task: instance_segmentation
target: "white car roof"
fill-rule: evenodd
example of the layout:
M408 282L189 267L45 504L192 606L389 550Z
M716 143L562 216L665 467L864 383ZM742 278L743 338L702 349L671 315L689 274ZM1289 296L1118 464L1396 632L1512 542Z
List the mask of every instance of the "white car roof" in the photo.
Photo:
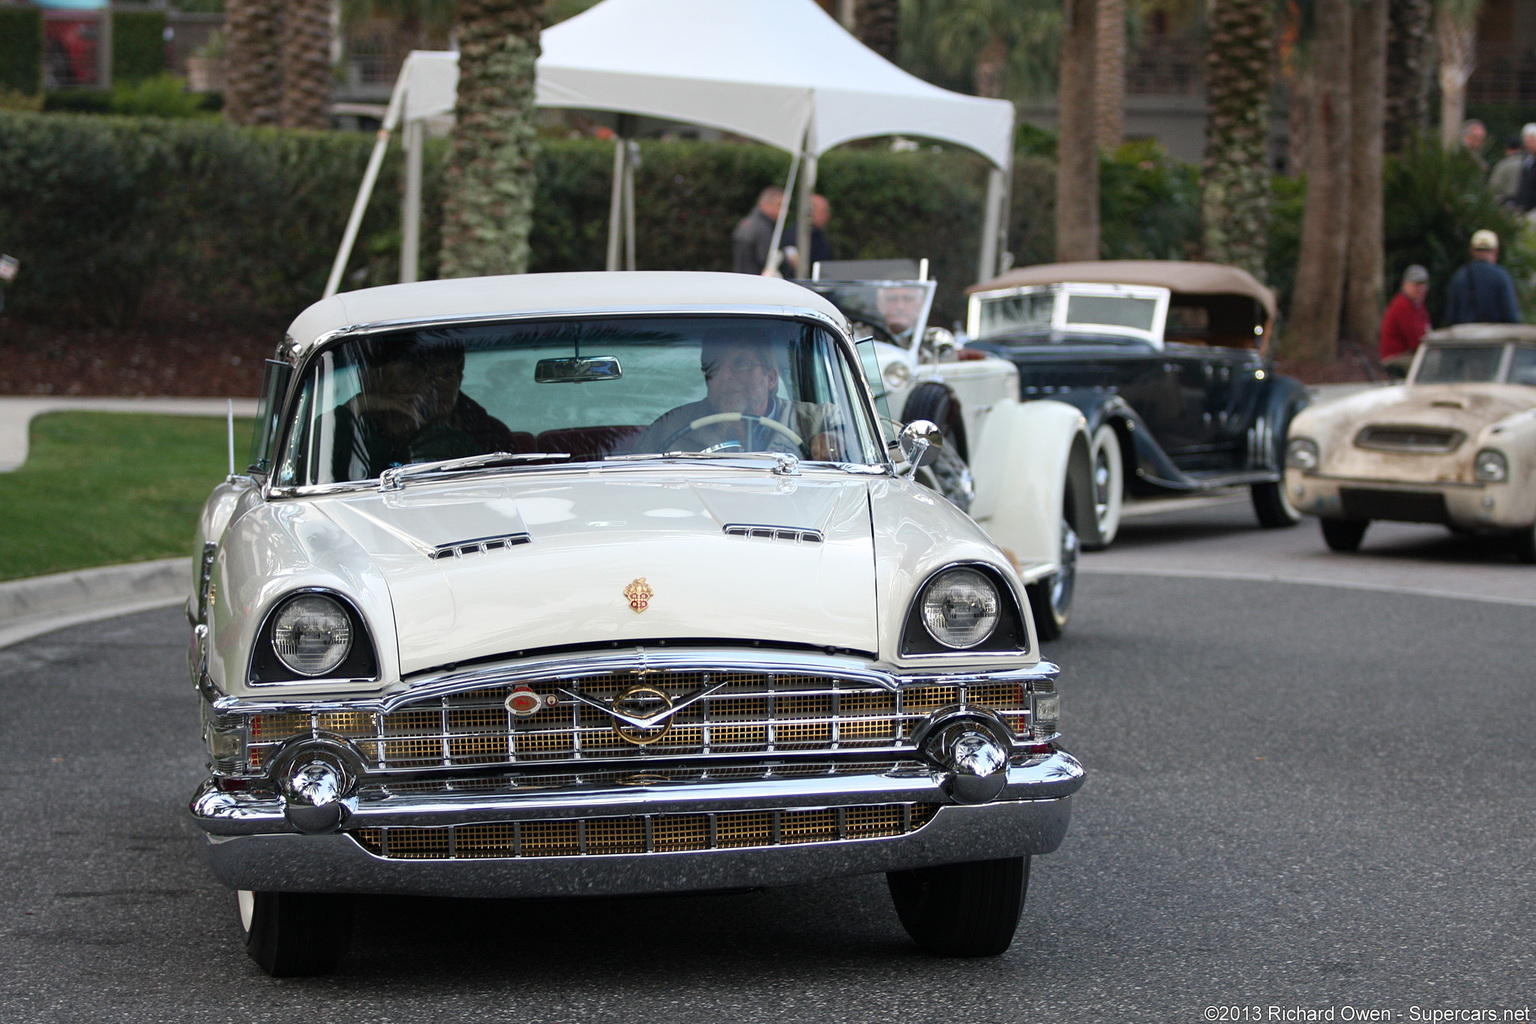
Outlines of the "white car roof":
M1512 341L1517 343L1536 344L1536 325L1500 323L1467 323L1434 330L1424 335L1422 342L1432 344L1482 343L1499 343Z
M307 352L317 340L341 328L381 324L481 318L544 312L633 310L637 311L742 312L782 315L805 311L817 312L842 325L847 319L833 304L805 288L781 279L734 273L700 272L636 271L532 274L438 280L392 285L341 293L311 305L292 322L287 333L296 354Z

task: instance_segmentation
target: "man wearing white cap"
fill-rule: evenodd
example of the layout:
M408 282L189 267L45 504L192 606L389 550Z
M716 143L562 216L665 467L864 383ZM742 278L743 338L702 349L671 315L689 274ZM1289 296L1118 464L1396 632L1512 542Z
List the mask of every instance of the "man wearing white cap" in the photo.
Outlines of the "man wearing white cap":
M1490 230L1482 229L1474 232L1471 241L1471 260L1457 271L1450 281L1446 325L1480 322L1495 322L1514 323L1520 320L1513 282L1508 272L1497 263L1499 244L1498 236Z

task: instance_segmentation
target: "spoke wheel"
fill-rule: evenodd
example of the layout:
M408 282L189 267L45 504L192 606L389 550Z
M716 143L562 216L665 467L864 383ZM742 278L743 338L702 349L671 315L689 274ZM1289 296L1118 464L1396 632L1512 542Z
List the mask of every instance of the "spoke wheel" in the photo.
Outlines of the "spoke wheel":
M313 976L330 973L336 968L350 943L352 916L351 896L328 894L257 892L240 890L237 896L247 952L266 973L275 977Z
M973 957L994 956L1006 951L1012 941L1026 897L1030 858L1026 856L996 860L962 863L887 873L888 885L901 923L910 936L926 953L943 957Z

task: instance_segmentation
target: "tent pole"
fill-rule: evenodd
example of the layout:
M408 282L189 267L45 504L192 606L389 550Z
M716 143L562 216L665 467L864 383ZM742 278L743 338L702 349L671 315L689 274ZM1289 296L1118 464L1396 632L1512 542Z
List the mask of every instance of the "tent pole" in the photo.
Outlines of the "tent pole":
M1003 271L1002 261L1008 200L1007 170L993 166L990 171L988 183L978 270L978 282L989 280Z
M626 139L624 143L626 150L623 205L624 209L625 269L632 271L636 269L635 190L635 171L639 164L638 142Z
M606 266L607 271L615 271L620 269L619 265L623 219L622 203L624 194L623 181L626 173L627 155L626 140L621 136L616 138L614 155L613 178L610 201L610 219Z
M812 207L812 201L818 170L818 156L808 152L804 159L804 167L798 194L796 245L798 252L795 276L803 279L811 277Z
M402 233L400 283L419 281L420 243L424 124L419 120L405 122L403 132L406 160L405 194L402 209Z
M322 297L327 298L337 293L341 278L351 253L362 218L376 181L391 133L399 122L409 79L410 63L408 59L395 85L383 124L379 130L365 173L364 178L349 218L341 245L336 257Z
M802 145L793 152L791 164L784 189L784 201L781 202L765 265L762 272L763 276L782 276L779 272L779 267L782 260L781 244L789 206L789 199L794 193L794 187L803 153L809 148L806 141L812 125L808 122L806 130L802 135Z

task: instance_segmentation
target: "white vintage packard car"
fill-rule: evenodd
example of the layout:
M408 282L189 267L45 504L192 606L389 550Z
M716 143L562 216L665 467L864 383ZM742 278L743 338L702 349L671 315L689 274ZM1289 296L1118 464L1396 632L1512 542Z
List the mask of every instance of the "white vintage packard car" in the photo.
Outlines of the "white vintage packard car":
M299 315L269 366L250 469L216 488L201 519L189 663L200 694L210 771L190 803L215 875L236 892L248 952L273 975L330 971L348 946L350 893L506 897L712 890L884 872L903 926L923 949L942 956L993 955L1010 945L1024 902L1030 858L1061 843L1084 769L1058 743L1057 667L1042 659L1016 563L955 505L909 479L940 435L930 422L908 424L897 439L885 435L844 316L826 300L785 281L729 274L598 273L438 281L338 294Z
M1296 508L1319 517L1326 544L1335 551L1357 551L1372 519L1445 524L1454 530L1509 533L1522 562L1536 562L1536 331L1536 327L1513 324L1467 324L1430 332L1423 340L1404 385L1369 389L1305 409L1291 423L1285 483Z

